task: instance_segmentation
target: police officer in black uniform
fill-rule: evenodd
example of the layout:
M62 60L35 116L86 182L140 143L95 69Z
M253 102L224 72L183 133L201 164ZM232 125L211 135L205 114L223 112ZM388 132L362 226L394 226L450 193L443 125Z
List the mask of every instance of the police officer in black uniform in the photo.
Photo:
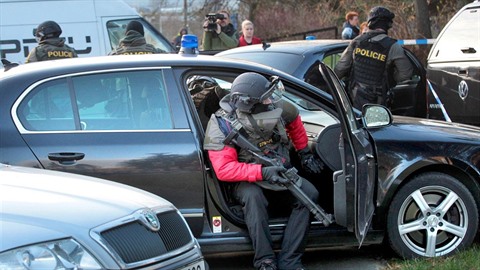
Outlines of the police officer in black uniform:
M144 28L141 22L133 20L128 23L126 29L124 38L120 40L118 47L111 51L108 55L137 55L148 54L165 53L165 51L155 47L151 44L147 43L144 37Z
M388 31L392 26L395 15L385 7L377 6L370 10L368 18L368 26L369 30L364 34L357 37L352 41L343 53L341 58L335 67L335 72L339 78L349 77L349 85L348 89L354 105L357 109L361 109L363 105L368 103L379 104L390 107L392 100L391 89L399 82L407 80L411 78L413 70L412 66L405 54L402 47L393 39L388 36Z
M242 206L244 217L252 242L255 253L254 258L254 266L261 270L292 269L302 269L301 257L304 251L309 222L310 212L301 202L292 198L292 210L285 231L282 244L282 248L277 261L272 246L272 241L268 223L267 198L264 194L265 189L281 192L285 192L285 196L292 196L282 185L287 180L280 174L291 166L289 152L292 145L299 155L303 169L310 173L320 173L323 165L309 150L307 135L297 109L291 103L281 102L282 82L273 76L271 82L258 73L248 72L240 75L233 82L230 93L220 101L221 110L211 116L207 126L204 147L207 151L214 170L218 179L225 182L230 182L233 187L233 196ZM283 166L271 166L264 164L251 153L232 144L224 144L224 140L232 129L235 128L262 151L260 154L282 161ZM305 179L301 178L301 189L314 203L318 198L318 192L312 184Z
M62 30L56 22L52 21L45 21L39 25L34 31L34 35L38 41L39 45L30 52L26 60L26 63L49 60L78 57L74 49L67 45L65 43L64 39L58 37L62 34Z

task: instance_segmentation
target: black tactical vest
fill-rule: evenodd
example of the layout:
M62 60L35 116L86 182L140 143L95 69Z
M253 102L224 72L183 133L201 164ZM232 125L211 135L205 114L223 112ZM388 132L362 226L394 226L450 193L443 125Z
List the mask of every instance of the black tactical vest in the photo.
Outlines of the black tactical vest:
M286 167L290 167L289 146L289 142L283 122L281 118L282 109L275 109L275 110L252 115L241 113L237 113L237 119L241 124L248 140L259 148L263 153L271 158L275 158L281 161ZM239 149L238 159L242 162L253 163L258 163L258 162L253 155L244 149Z
M396 41L396 40L386 37L379 41L372 41L371 38L379 34L377 33L372 34L366 33L356 40L353 52L353 60L354 58L352 69L353 74L352 81L371 86L384 88L386 84L385 81L389 78L386 69L386 65L389 51L391 47Z

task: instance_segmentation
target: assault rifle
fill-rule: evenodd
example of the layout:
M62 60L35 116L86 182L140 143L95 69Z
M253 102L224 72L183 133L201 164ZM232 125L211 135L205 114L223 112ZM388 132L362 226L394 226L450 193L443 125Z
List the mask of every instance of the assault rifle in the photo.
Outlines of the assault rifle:
M297 173L298 172L296 168L293 167L280 174L289 181L287 183L283 184L301 203L305 205L317 220L321 222L324 226L328 226L335 221L332 215L327 213L318 205L311 200L300 188L297 183L300 177ZM279 161L260 154L261 150L249 141L234 128L233 128L224 140L223 142L225 145L232 143L241 148L246 150L262 161L263 165L274 166L283 166L283 164Z

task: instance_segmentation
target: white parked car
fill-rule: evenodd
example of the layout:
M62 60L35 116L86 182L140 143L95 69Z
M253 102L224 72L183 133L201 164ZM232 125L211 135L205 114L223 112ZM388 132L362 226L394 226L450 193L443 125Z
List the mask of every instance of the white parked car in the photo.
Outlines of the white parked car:
M208 268L197 242L179 211L169 202L155 195L129 186L95 178L45 170L19 167L0 164L0 269L133 269L203 269Z

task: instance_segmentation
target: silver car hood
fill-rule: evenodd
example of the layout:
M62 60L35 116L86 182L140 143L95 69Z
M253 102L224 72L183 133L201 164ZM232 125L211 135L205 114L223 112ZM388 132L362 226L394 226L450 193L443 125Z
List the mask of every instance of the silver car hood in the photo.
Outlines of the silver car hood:
M79 235L86 235L92 228L128 215L141 208L156 208L160 207L173 208L172 204L159 197L136 188L113 182L89 177L37 169L0 165L0 251L23 245Z

